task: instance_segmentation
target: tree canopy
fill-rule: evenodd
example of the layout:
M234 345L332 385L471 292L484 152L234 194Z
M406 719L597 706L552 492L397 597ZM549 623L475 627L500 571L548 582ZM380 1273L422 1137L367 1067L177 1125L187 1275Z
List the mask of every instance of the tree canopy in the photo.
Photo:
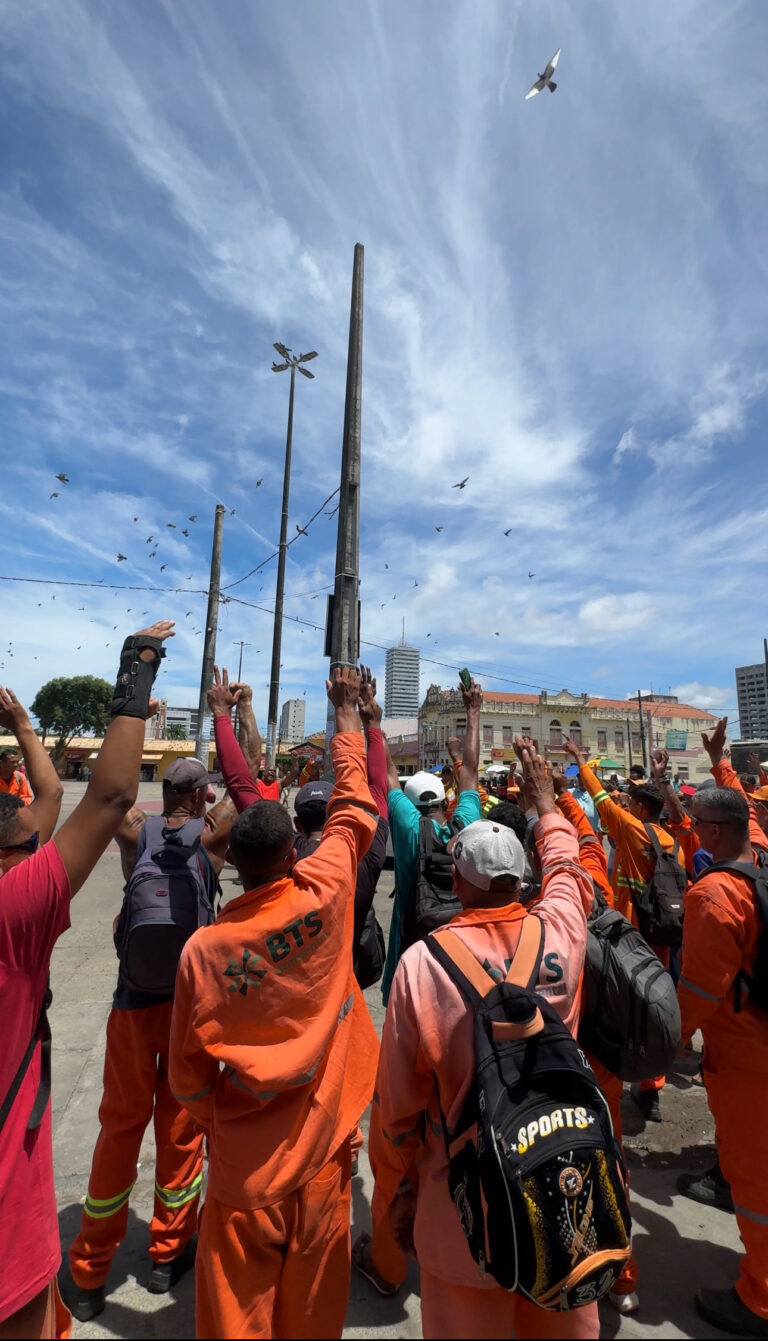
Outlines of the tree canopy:
M183 741L187 740L187 734L186 729L183 723L172 723L167 726L165 732L165 738L170 741Z
M94 676L55 677L41 687L31 705L31 711L38 719L42 740L49 734L55 734L57 738L53 754L54 762L60 758L70 741L76 736L90 733L103 734L109 722L109 710L113 695L113 686L105 680Z

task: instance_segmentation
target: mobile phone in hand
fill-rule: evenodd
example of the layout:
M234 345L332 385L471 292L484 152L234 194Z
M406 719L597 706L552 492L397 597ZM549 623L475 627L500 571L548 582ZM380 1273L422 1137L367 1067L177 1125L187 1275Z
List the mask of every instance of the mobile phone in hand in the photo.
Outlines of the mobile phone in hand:
M469 691L471 687L471 676L469 671L466 667L459 670L459 678L465 690Z

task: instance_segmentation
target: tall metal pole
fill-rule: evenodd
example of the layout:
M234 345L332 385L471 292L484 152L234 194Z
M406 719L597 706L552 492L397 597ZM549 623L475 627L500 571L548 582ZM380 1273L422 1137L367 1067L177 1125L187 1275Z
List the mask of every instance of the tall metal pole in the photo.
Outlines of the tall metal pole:
M633 765L631 728L630 719L627 718L626 724L629 765L628 765L630 772Z
M340 483L334 592L329 612L330 624L328 645L331 670L336 666L355 666L359 656L359 553L363 328L364 292L364 246L358 243L354 249L343 438ZM327 745L333 730L332 715L329 710L326 735ZM330 768L330 753L326 747L326 768Z
M645 731L643 716L641 691L638 690L637 695L639 722L643 767L646 772L648 767L648 759L647 755Z
M215 660L216 638L219 604L223 530L224 506L218 503L215 513L210 572L209 587L198 710L195 757L208 768L209 755L209 733L206 727L207 701L207 691L213 682L213 669Z
M281 647L289 501L295 378L295 365L291 363L288 419L285 455L282 509L277 575L268 716L266 759L267 765L273 767L275 763Z

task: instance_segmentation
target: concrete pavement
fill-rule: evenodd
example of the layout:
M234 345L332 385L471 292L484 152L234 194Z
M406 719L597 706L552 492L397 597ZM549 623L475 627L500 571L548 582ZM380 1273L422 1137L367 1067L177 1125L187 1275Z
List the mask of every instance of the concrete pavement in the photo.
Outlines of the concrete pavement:
M722 1335L702 1324L693 1310L692 1297L697 1286L725 1287L735 1280L740 1244L733 1216L700 1207L674 1193L679 1170L708 1167L713 1158L713 1128L703 1091L691 1083L691 1066L674 1073L662 1097L664 1124L644 1127L631 1101L625 1096L625 1136L632 1183L636 1254L640 1265L640 1313L622 1320L608 1304L603 1307L601 1336L610 1337L713 1337ZM77 1232L98 1125L105 1029L117 969L110 928L121 899L120 865L116 850L107 853L72 905L72 928L60 939L52 963L53 1093L54 1159L63 1251ZM194 1336L193 1283L191 1273L167 1296L149 1295L144 1287L149 1271L147 1227L152 1213L154 1179L152 1131L143 1142L137 1183L132 1194L127 1237L117 1255L109 1281L110 1297L106 1310L94 1323L74 1325L74 1337L172 1338ZM353 1271L345 1337L421 1337L417 1268L413 1263L405 1285L396 1299L383 1299ZM353 1181L353 1234L370 1227L371 1176L365 1153L360 1157L360 1175ZM377 912L386 932L391 913L392 872L384 872L377 893ZM139 801L148 809L159 809L160 786L142 783ZM85 790L82 784L65 783L63 819ZM379 1032L383 1018L378 986L365 993ZM227 867L222 882L226 899L240 891Z

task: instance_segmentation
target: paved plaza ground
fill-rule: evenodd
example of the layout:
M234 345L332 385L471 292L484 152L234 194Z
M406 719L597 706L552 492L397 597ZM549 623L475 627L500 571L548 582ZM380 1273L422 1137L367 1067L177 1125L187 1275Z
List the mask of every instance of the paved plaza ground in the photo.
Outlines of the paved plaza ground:
M722 1335L702 1324L693 1310L692 1297L697 1286L722 1287L735 1281L740 1245L734 1219L723 1212L706 1210L674 1193L678 1171L708 1167L713 1158L713 1127L703 1091L692 1084L690 1065L672 1075L662 1098L664 1124L644 1127L630 1100L625 1096L625 1135L632 1186L636 1254L640 1265L640 1313L622 1321L610 1306L603 1305L603 1337L713 1337ZM114 843L72 904L72 928L59 941L52 964L53 1094L54 1159L62 1242L65 1252L78 1228L96 1136L106 1024L117 970L110 925L122 899L119 858ZM147 1228L152 1212L154 1177L152 1131L143 1142L138 1180L132 1194L127 1237L115 1260L109 1281L110 1297L105 1312L91 1324L74 1324L74 1337L169 1338L194 1336L193 1281L191 1273L167 1296L151 1296L144 1287L149 1271ZM354 1272L344 1337L421 1337L417 1268L413 1263L406 1283L396 1299L383 1299ZM369 1203L373 1184L364 1152L353 1185L353 1234L370 1227ZM390 921L392 873L385 870L377 892L377 912L386 932ZM161 789L157 784L141 784L139 803L149 810L159 810ZM69 813L84 791L84 785L67 782L62 817ZM365 993L374 1020L380 1031L383 1017L379 988ZM231 868L225 868L222 880L225 899L239 893Z

